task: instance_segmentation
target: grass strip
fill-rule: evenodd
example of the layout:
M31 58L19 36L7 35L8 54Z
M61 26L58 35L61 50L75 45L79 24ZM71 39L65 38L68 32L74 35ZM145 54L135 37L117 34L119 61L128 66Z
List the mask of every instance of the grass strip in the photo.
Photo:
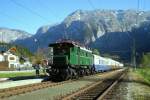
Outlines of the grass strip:
M143 68L138 68L135 72L141 76L142 76L144 80L150 84L150 68L145 67Z

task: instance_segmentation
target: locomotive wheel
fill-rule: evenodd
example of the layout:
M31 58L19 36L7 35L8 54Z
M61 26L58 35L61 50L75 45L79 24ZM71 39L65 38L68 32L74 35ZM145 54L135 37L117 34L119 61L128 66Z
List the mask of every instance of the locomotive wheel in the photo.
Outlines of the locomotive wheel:
M78 77L78 75L75 69L71 68L70 69L71 74L70 72L71 79L77 79Z
M81 78L82 77L84 76L84 70L81 69L79 73L81 74L79 74Z
M91 74L90 73L89 69L84 70L86 71L86 74L87 76Z
M62 69L60 73L61 73L60 76L62 80L68 80L69 78L69 70L67 69Z

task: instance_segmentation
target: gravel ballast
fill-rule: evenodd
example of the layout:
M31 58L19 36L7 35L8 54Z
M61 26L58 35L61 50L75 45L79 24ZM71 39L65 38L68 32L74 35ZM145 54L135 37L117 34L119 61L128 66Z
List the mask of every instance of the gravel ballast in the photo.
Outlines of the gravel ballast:
M5 99L6 100L51 100L63 95L70 94L72 92L74 92L80 89L97 81L98 80L100 80L104 78L108 77L108 76L121 71L123 70L119 70L117 71L114 72L114 71L98 75L91 76L87 76L80 79L76 81L74 81L70 83L66 83L61 85L50 87L43 89L35 91L28 93L22 94L15 96L10 97Z
M130 70L125 78L116 86L115 86L113 90L108 94L109 96L109 100L150 100L150 85L144 81L144 80L141 76L134 72ZM108 98L106 99L107 100Z

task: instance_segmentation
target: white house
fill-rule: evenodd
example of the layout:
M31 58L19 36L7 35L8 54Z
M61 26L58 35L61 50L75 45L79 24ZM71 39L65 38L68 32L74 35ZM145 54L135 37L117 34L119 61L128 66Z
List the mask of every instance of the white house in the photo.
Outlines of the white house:
M8 51L2 54L0 54L0 62L4 62L4 61L8 62L8 66L5 67L18 69L20 70L21 69L32 69L32 63L31 62L27 60L22 64L20 63L19 58L19 57L15 55Z
M0 62L6 61L5 60L4 55L2 54L0 54Z
M8 61L9 64L8 65L9 68L15 68L20 67L19 57L10 53L11 52L6 52L3 54L4 56L5 61Z

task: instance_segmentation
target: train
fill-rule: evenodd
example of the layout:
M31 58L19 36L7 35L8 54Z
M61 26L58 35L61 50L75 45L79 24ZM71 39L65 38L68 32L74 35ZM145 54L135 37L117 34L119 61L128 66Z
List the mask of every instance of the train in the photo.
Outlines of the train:
M50 69L47 71L52 80L58 81L62 81L70 79L76 78L87 75L93 74L97 72L102 72L110 70L118 69L123 67L123 64L112 59L108 58L102 57L93 53L92 50L85 48L85 47L78 44L74 42L70 41L60 41L62 42L53 43L49 44L50 49L51 47L50 52L51 62L49 63Z
M98 72L103 72L107 71L112 70L123 68L124 65L121 63L110 58L102 57L98 55L93 54L94 58L94 64L93 62L95 69L95 71Z

